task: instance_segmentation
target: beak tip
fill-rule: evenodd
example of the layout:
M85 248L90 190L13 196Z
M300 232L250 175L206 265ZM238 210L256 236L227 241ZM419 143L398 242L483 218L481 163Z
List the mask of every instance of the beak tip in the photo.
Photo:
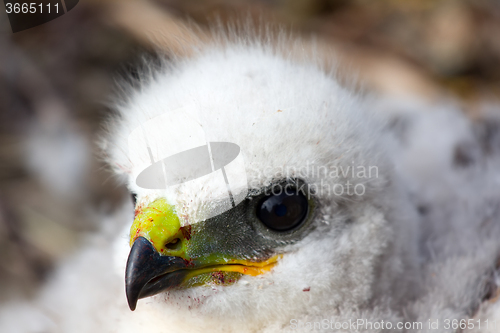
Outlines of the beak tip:
M125 291L128 304L131 311L135 310L139 299L154 295L173 286L180 284L185 274L180 271L186 268L186 261L178 257L162 256L158 254L150 242L143 237L138 237L134 242L127 261L125 276ZM182 274L169 274L168 278L160 279L149 285L148 284L152 279L173 272L178 270Z
M129 307L131 311L134 311L136 308L139 297L139 295L136 291L135 293L134 291L130 284L126 283L126 289L125 287L126 296Z
M135 286L127 281L129 280L127 277L125 285L125 291L128 304L131 311L135 311L137 303L139 298L139 293L133 289L137 289L132 287Z
M129 297L129 295L127 292L127 300L130 310L133 311L136 309L137 301L138 301L137 298Z
M137 269L137 264L141 261L141 257L148 257L153 251L152 247L148 241L142 237L139 237L134 243L128 259L127 264L125 275L125 286L126 296L129 307L131 311L135 310L139 298L140 292L147 281L148 280L144 281L138 277L143 273L141 269Z

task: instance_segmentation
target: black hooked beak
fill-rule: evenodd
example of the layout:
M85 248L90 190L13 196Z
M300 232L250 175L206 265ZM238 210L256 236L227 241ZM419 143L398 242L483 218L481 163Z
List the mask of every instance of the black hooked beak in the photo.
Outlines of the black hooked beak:
M126 293L129 306L133 312L136 307L138 299L151 296L180 285L184 278L187 272L188 263L183 259L179 257L167 256L163 256L158 253L147 239L143 237L138 237L135 241L131 249L127 262L125 278Z

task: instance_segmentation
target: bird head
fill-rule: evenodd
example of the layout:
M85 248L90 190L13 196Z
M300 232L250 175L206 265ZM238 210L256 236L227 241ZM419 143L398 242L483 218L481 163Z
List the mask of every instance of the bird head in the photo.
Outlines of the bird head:
M351 91L342 87L332 74L325 73L313 59L286 56L286 51L258 43L241 43L208 46L191 58L170 63L152 72L140 89L130 89L118 107L120 118L111 129L110 160L117 173L123 175L131 192L136 195L135 218L130 229L130 249L126 270L126 292L130 309L135 310L139 299L155 296L153 301L165 307L178 307L210 316L262 321L288 318L299 313L313 313L320 309L367 304L373 296L401 284L389 278L397 270L406 269L400 258L410 252L411 245L401 245L393 240L401 198L391 180L393 176L378 124Z

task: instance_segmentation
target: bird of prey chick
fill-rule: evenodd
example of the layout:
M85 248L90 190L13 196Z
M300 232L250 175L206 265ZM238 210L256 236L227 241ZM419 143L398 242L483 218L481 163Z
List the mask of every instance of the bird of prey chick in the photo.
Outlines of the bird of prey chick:
M101 245L101 250L89 250L62 272L43 297L45 304L56 304L54 290L62 288L81 305L60 318L68 331L167 332L267 332L289 331L402 332L452 332L445 327L447 320L494 318L499 306L482 304L497 293L495 261L500 253L499 143L459 113L451 103L430 107L411 101L378 100L360 96L340 84L334 74L323 69L314 53L286 40L271 42L245 37L226 37L196 49L189 58L164 61L161 66L151 65L140 84L128 89L117 105L118 116L110 121L110 133L105 147L109 162L136 198L135 217L128 216L126 237L118 237L113 245ZM79 288L66 277L69 271L90 277L91 287ZM107 276L113 261L118 264L120 276ZM82 328L75 324L82 315L89 319ZM439 328L429 326L438 321Z
M132 90L124 103L119 106L120 123L112 128L112 143L109 150L111 162L117 172L125 176L129 189L137 198L135 219L130 230L131 249L126 268L126 294L131 310L153 304L159 313L164 313L165 325L178 321L171 313L182 312L181 320L191 322L191 328L219 325L230 330L307 329L311 322L354 317L396 321L411 320L426 322L432 318L446 319L437 305L434 313L419 308L422 296L429 292L431 274L425 265L445 255L459 255L446 237L463 238L465 250L482 259L475 261L478 271L466 276L467 290L450 290L451 294L467 293L449 319L470 315L485 293L482 278L492 270L499 247L478 236L477 226L485 217L477 212L466 221L455 221L465 214L454 199L449 214L445 204L435 206L412 196L412 177L429 177L417 174L432 164L433 154L424 150L409 166L399 159L407 148L396 148L386 133L392 122L408 122L407 132L420 130L409 114L379 113L374 105L363 101L322 69L311 55L297 46L287 49L283 40L272 45L258 40L237 39L203 47L190 59L180 60L154 71L140 90ZM478 150L464 120L441 110L443 124L455 118L457 134L438 133L433 144L438 145L441 136L447 137L439 154L444 155L468 144L473 152ZM451 158L431 171L443 177L455 177L454 162ZM480 256L466 239L475 237L483 240ZM446 282L456 288L466 288L458 278L448 277ZM407 145L423 145L417 132ZM492 230L498 232L498 214L495 210ZM442 209L435 218L424 210ZM459 274L462 263L457 263L455 274Z

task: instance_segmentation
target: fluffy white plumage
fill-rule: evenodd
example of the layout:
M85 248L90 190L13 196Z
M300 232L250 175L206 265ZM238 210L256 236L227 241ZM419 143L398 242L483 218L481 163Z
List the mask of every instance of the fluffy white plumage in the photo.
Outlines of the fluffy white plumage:
M146 205L163 196L176 207L183 207L182 216L187 225L191 213L204 203L204 196L187 182L174 190L147 190L137 187L133 180L148 157L128 150L127 137L139 124L161 114L190 105L199 111L198 118L208 138L236 143L241 147L250 187L257 190L285 176L298 177L319 189L315 195L319 203L312 230L305 238L283 249L284 255L272 272L255 277L245 276L232 286L199 287L164 293L139 301L136 312L130 312L125 300L123 274L128 251L128 230L133 218L130 205L104 223L109 228L91 237L80 253L64 262L34 303L13 305L0 311L0 321L12 332L209 332L243 332L310 331L307 323L331 320L341 323L362 318L375 322L417 321L423 323L422 333L444 331L427 329L428 320L461 319L473 316L492 283L499 284L493 273L500 250L500 167L499 150L486 152L474 126L450 103L437 106L420 105L415 101L363 99L340 85L333 75L326 74L309 54L295 44L293 54L287 54L285 42L278 47L255 41L240 40L205 46L191 58L177 61L152 72L140 89L130 90L118 107L121 119L113 121L107 150L111 164L138 196L140 205ZM376 167L376 177L358 177L350 172L328 176L318 170L332 171ZM483 305L478 315L497 320L500 329L500 304ZM335 184L346 186L364 185L363 195L333 194ZM303 170L307 166L307 174L283 174L283 170ZM125 226L126 231L114 236Z

